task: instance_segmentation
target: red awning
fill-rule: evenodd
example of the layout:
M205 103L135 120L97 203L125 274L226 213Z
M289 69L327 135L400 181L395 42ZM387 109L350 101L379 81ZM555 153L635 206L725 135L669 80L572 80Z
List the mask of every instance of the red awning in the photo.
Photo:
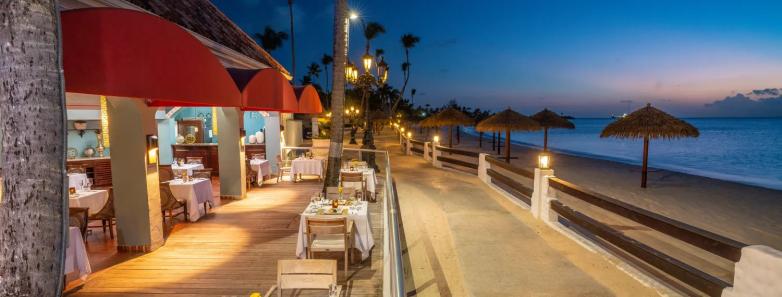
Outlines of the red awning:
M305 86L300 86L294 88L297 98L298 96L299 110L295 113L306 114L319 114L323 112L323 108L317 90L311 85L307 85Z
M251 69L239 69L229 68L228 71L233 78L239 90L241 90L242 105L241 106L243 110L263 111L276 111L292 113L298 111L298 103L294 90L286 78L276 70L271 68L267 68L259 70Z
M67 92L148 99L148 105L163 106L241 106L240 93L230 76L210 50L184 29L155 15L132 10L113 8L88 8L61 12L63 48L63 65Z

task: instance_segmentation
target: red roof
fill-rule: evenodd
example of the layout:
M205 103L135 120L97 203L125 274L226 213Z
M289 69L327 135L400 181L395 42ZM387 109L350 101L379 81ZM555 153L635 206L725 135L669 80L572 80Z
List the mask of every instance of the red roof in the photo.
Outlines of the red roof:
M253 70L229 68L228 71L233 78L239 90L241 90L242 105L241 106L243 110L267 111L276 111L292 113L298 111L298 104L294 90L286 78L276 70L271 68L267 68L259 70Z
M297 98L298 96L299 109L297 113L306 114L319 114L323 112L323 108L317 90L311 85L307 85L305 86L300 86L294 88Z
M63 48L63 65L65 77L66 91L71 92L123 97L130 97L148 99L148 105L163 106L241 106L240 93L230 76L217 59L201 42L179 26L154 15L138 11L114 8L88 8L61 12Z

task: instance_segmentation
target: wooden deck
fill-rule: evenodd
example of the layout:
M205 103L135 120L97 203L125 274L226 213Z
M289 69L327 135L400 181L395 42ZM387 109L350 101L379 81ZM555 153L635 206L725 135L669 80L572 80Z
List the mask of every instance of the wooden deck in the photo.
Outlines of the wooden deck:
M267 184L248 193L248 199L232 202L215 209L213 213L195 223L184 223L171 234L163 247L151 253L140 256L93 274L83 287L69 295L71 296L248 296L253 292L264 294L276 282L276 261L280 259L295 259L296 237L299 224L299 215L309 202L310 195L320 189L321 183L313 180L299 183ZM371 258L362 263L351 266L347 283L341 269L339 279L344 288L344 296L380 296L382 289L382 202L370 203L370 215L375 243ZM295 296L322 296L322 291L302 291ZM291 296L291 292L285 292L284 296Z

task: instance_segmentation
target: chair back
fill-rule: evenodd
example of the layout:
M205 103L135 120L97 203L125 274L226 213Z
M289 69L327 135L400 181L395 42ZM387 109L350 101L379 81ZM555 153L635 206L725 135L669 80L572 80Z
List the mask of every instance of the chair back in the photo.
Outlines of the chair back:
M103 219L115 218L114 201L113 192L113 188L108 188L108 198L101 210L94 214L89 216L90 218Z
M203 164L203 157L186 157L186 163L189 164Z
M252 154L251 157L251 159L265 159L265 155L263 154Z
M341 181L344 182L363 182L364 180L364 176L362 172L341 172Z
M82 234L86 236L87 226L88 226L89 208L85 207L69 207L69 226L74 227L78 227L82 233Z
M204 168L206 169L201 169L193 170L193 173L192 177L195 178L203 178L212 180L211 179L211 175L212 171L211 168Z
M290 160L283 160L281 156L282 155L277 155L276 158L278 168L290 167Z
M298 260L278 260L277 281L279 289L329 289L337 284L337 260L313 259L300 259Z
M174 174L171 165L159 165L158 170L159 177L159 181L163 182L164 181L168 181L174 179Z
M326 192L326 198L329 199L337 199L339 198L339 194L338 187L327 187ZM349 197L353 195L356 189L352 188L344 188L343 186L343 197Z
M306 217L306 231L310 238L309 243L312 243L312 238L320 235L343 234L347 237L348 229L348 221L346 217L340 216L335 217L324 215L312 216Z
M68 166L67 168L67 172L68 174L75 173L86 173L86 169L84 167L78 166Z
M165 183L160 184L160 193L161 209L165 210L169 210L173 209L178 208L178 202L171 191L169 184Z

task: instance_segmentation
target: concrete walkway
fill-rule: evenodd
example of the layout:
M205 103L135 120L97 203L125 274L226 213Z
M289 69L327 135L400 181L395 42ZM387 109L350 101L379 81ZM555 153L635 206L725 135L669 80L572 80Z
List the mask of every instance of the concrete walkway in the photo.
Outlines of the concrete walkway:
M381 142L392 154L392 168L399 192L408 272L406 270L408 296L658 296L657 292L643 285L619 269L599 254L591 252L532 217L529 212L515 205L478 180L476 176L435 168L418 156L403 156L391 137L380 137Z

